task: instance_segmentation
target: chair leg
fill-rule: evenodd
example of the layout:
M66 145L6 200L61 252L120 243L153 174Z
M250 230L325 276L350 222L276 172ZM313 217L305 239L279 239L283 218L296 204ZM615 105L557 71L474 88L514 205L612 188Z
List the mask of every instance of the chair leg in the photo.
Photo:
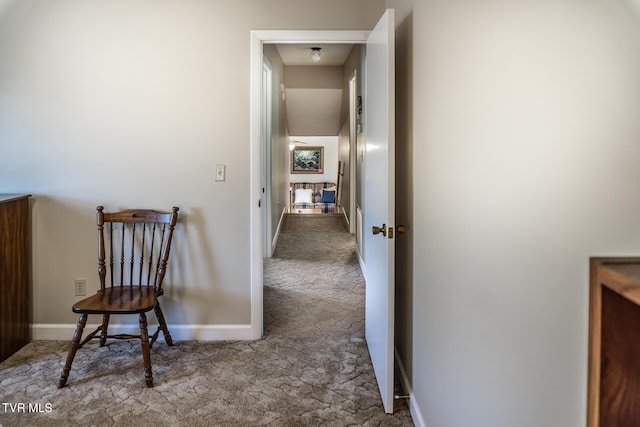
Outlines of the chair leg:
M150 352L149 335L148 333L146 316L144 313L140 313L139 322L140 323L141 341L145 374L145 379L147 387L153 387L153 381L151 365Z
M63 388L65 385L69 375L70 369L80 342L82 336L83 330L86 324L88 316L87 314L82 314L79 319L76 330L74 334L69 352L67 356L66 362L58 382L58 388Z
M110 318L110 314L103 314L102 325L100 341L100 347L104 347L106 343L107 336L107 332Z
M173 346L173 341L169 331L159 302L156 302L156 305L154 309L157 318L161 329L165 338L165 342L170 346Z

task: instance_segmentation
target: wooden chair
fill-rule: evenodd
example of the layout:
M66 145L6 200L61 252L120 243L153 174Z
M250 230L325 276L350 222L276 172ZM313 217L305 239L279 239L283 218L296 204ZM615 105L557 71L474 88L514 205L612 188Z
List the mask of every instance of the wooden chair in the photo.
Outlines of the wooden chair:
M162 330L166 342L169 346L174 345L157 297L163 294L162 283L166 273L173 233L177 220L179 208L173 206L172 213L162 213L151 210L129 210L113 213L105 213L102 206L97 206L98 247L98 274L100 282L100 289L95 295L79 301L71 309L80 316L63 371L59 379L58 388L64 387L69 375L70 369L77 350L92 339L100 339L100 346L105 346L107 338L120 339L141 339L146 385L151 388L153 384L150 356L150 349ZM119 334L108 336L107 331L111 314L139 314L140 335ZM81 342L82 334L89 314L102 314L102 323ZM158 328L150 340L147 328L147 321L145 313L154 310L159 323Z

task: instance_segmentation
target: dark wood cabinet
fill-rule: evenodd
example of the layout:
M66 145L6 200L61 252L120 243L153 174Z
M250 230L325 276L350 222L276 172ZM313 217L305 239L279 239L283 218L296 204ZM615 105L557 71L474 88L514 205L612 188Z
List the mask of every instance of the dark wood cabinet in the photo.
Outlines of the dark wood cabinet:
M31 258L30 243L30 208L29 195L12 195L0 194L0 363L29 342L30 338L30 319L31 315L30 292L30 262Z
M589 353L588 401L587 427L593 427L637 427L640 419L640 258L592 258L591 263Z

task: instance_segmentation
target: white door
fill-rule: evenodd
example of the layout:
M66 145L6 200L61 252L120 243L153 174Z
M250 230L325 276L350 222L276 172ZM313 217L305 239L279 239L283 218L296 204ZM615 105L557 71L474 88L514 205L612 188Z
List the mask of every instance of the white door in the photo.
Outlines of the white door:
M365 126L366 132L364 176L364 256L366 291L366 317L365 336L386 413L393 413L394 359L394 291L395 203L395 110L394 11L389 8L370 34L366 43L366 65Z

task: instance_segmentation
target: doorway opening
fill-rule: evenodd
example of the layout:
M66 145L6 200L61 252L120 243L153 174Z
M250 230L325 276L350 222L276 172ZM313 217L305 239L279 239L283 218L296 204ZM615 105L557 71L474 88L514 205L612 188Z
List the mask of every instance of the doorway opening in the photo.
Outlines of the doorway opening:
M265 226L262 222L266 219L263 211L274 211L269 199L263 195L269 190L263 188L265 171L264 162L263 130L265 113L263 109L264 104L263 69L263 62L265 45L282 44L298 45L305 44L344 44L361 45L366 43L369 31L294 31L264 30L266 31L251 31L251 95L250 128L250 195L251 247L251 311L252 339L259 339L263 333L263 258L267 252L266 248L269 243L265 241Z
M361 202L362 173L357 171L363 167L363 156L358 163L356 156L358 144L362 153L364 141L357 109L357 102L364 90L364 84L360 81L365 61L365 45L361 43L288 43L263 41L261 152L262 171L261 176L261 209L263 247L262 258L271 258L285 226L287 213L317 216L338 215L346 222L346 229L351 235L355 234L357 218L356 208ZM316 150L322 154L322 160L316 172L295 171L294 154ZM295 203L299 190L312 192L313 196L313 208ZM333 194L334 200L318 203L326 190ZM315 61L311 58L313 53L321 55L321 59Z
M395 218L395 167L394 130L395 116L394 9L388 9L371 31L251 31L251 42L250 157L250 177L251 305L251 334L255 340L263 335L263 283L264 273L261 214L261 206L264 202L260 178L264 166L261 162L261 121L262 61L265 45L272 44L326 43L331 44L364 44L366 48L365 66L364 116L366 131L364 149L355 156L366 155L366 168L362 160L362 190L363 248L366 258L366 266L360 256L359 261L364 275L366 291L365 306L365 333L367 345L384 406L386 412L393 413L393 401L394 341L393 337Z

